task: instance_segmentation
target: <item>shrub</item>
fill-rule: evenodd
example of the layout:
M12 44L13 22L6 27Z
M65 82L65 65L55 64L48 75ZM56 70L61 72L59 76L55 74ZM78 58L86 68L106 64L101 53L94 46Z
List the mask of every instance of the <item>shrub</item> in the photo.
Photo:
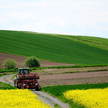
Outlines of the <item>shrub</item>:
M36 57L34 56L30 56L32 57L28 57L24 62L24 65L27 67L31 68L32 67L40 67L40 63Z
M4 64L2 64L3 66L9 69L12 69L16 67L17 66L17 62L15 60L11 59L6 59L4 62Z

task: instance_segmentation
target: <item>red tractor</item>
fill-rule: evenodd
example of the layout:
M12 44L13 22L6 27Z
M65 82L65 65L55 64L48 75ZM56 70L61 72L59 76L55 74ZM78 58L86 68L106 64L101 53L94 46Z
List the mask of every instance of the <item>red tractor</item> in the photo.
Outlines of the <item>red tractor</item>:
M15 77L14 82L14 87L16 87L20 89L25 89L25 88L38 90L42 88L41 87L38 82L39 76L37 73L30 73L30 69L28 68L18 68L18 75Z

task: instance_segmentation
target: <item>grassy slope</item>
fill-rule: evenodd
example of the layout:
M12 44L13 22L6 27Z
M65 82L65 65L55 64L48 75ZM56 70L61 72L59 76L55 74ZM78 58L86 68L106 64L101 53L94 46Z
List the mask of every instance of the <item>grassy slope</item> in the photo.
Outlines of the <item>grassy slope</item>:
M100 48L108 50L108 39L102 38L93 37L85 36L65 36L65 35L62 37L70 39L77 41L82 42L86 44L94 46Z
M41 59L43 59L53 61L69 63L80 64L108 64L108 59L107 54L108 56L108 49L107 51L108 45L108 39L84 37L78 36L73 36L57 35L45 34L41 34L29 32L8 31L1 30L0 31L0 52L2 52L14 54L24 56L31 56L33 55Z

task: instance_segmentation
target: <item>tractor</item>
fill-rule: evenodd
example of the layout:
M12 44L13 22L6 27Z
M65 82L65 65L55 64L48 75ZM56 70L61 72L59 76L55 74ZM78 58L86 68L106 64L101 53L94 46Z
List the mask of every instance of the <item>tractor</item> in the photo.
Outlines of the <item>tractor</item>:
M41 89L41 87L38 82L39 76L37 73L30 73L30 69L28 68L18 68L18 74L17 75L14 79L14 87L16 87L20 89L27 89L25 88L30 89L35 89L36 91Z

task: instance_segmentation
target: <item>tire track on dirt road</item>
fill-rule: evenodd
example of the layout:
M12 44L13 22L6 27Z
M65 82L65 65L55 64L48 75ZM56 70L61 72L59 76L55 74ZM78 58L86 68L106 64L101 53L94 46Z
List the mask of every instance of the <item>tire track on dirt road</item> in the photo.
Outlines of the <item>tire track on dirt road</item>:
M58 99L51 96L44 92L41 91L35 91L34 89L30 89L34 94L38 95L38 98L39 100L43 100L43 102L49 104L52 106L52 108L56 108L56 107L54 107L55 104L58 104L58 106L60 106L59 108L70 108L68 106L70 106L66 103L61 102L60 100L57 99ZM11 80L12 76L14 76L15 74L7 75L0 77L0 81L11 85L14 86L13 81ZM57 108L58 108L58 107Z

